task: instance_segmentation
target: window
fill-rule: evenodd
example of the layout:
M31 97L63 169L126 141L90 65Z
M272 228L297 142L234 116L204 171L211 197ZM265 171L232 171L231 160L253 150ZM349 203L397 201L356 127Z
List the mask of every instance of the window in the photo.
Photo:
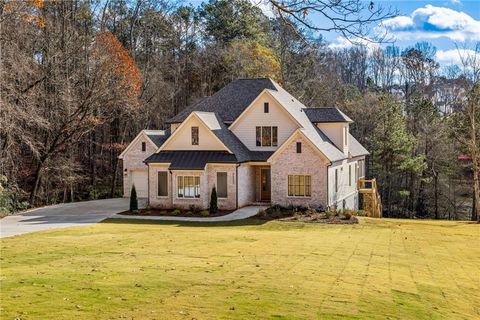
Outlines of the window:
M296 153L301 153L302 151L302 144L301 142L297 142L296 145Z
M358 161L359 173L359 178L365 176L365 162L364 160L360 160Z
M169 196L168 195L168 172L166 171L159 171L158 174L158 196L163 197Z
M264 113L269 113L269 104L270 103L266 102L264 104Z
M351 166L352 166L350 163L349 168L349 186L353 185L352 184L352 173Z
M277 146L278 144L278 127L263 126L261 127L256 127L256 146Z
M199 145L199 127L193 126L191 127L191 131L192 145Z
M288 175L288 196L299 196L310 197L311 195L311 176L309 175Z
M228 197L227 182L227 173L225 172L217 172L217 194L218 198L226 198Z
M200 177L198 176L178 176L177 179L177 187L178 191L177 194L178 198L199 198L200 196Z
M335 169L335 192L338 192L338 169Z
M145 152L146 150L146 142L142 142L141 144L141 148L142 152Z
M272 132L271 127L262 127L262 146L271 146Z

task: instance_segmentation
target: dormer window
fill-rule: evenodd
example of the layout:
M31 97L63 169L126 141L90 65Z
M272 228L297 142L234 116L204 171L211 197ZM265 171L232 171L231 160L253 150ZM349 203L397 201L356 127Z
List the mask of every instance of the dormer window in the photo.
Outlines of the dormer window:
M192 145L199 145L199 127L193 126L191 128L191 141Z
M296 145L296 153L302 153L302 144L301 142L297 142Z
M264 113L269 113L269 104L270 103L266 102L264 104Z
M146 142L142 142L141 144L141 148L142 152L145 152L146 150Z

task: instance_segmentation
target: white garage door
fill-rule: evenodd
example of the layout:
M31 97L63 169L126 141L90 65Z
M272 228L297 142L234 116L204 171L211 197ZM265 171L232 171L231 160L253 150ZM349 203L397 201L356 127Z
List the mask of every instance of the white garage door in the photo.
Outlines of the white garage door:
M134 184L136 189L137 197L142 198L146 198L147 196L147 186L148 182L147 171L143 170L136 170L131 172L132 174L132 184Z

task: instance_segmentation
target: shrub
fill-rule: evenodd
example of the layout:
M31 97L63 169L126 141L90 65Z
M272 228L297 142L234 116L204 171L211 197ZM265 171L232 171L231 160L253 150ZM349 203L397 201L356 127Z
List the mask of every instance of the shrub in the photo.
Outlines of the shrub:
M201 212L199 211L202 211L200 207L196 205L193 204L189 206L189 210L194 214L197 214Z
M217 194L216 189L214 186L212 189L210 204L210 208L209 209L210 213L214 213L218 212Z
M171 214L174 215L178 215L182 212L178 209L176 209L172 211Z
M166 215L169 213L165 210L163 210L158 213L161 215Z
M366 216L366 212L363 210L357 210L356 213L357 216Z
M201 212L200 210L200 215L205 217L210 215L210 212L207 210L202 210Z
M132 186L130 198L130 211L134 213L138 213L138 202L137 195L134 183Z
M349 212L348 210L344 212L345 221L346 220L350 220L352 216L352 213L351 215L350 210Z

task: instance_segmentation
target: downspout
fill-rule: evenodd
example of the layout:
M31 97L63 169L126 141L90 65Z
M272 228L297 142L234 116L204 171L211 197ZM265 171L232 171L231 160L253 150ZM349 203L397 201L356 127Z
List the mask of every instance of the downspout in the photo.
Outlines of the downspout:
M147 164L147 204L146 202L147 208L151 205L150 204L150 174L149 175L150 167L148 163Z
M237 164L236 167L235 177L236 187L236 209L238 209L239 208L238 203L238 168L240 165L241 164Z
M329 164L327 166L327 184L326 188L327 192L327 206L326 210L327 209L330 207L329 200L329 168L332 164L330 161Z

